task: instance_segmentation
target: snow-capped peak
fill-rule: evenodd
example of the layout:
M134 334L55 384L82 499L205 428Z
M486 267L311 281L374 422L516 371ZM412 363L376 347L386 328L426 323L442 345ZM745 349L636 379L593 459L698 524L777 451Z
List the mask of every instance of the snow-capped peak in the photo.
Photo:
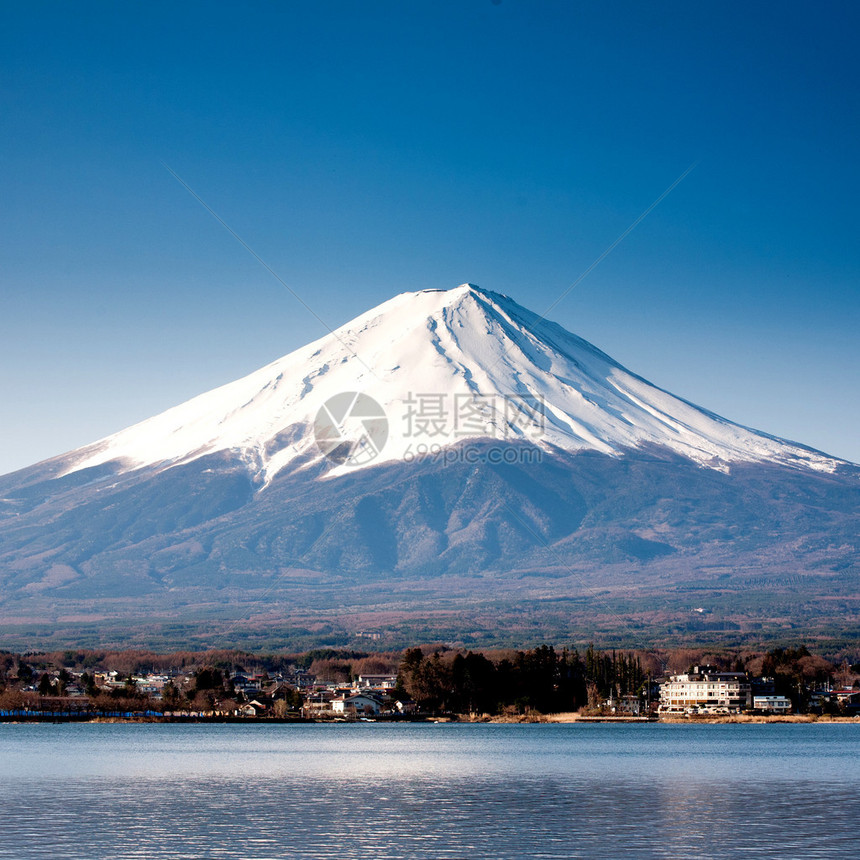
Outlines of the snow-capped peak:
M804 447L744 428L665 392L627 370L592 345L503 296L467 283L452 289L401 293L325 336L236 381L199 396L67 456L66 473L117 460L124 471L153 466L165 468L223 450L238 454L263 486L292 462L328 462L328 475L462 448L470 441L529 442L541 449L594 450L615 456L646 444L660 445L708 467L726 469L729 463L767 461L831 471L841 462Z

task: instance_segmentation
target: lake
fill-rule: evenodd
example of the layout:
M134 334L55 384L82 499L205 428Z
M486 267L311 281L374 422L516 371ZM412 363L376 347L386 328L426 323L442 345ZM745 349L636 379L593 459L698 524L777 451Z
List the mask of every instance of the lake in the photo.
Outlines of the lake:
M663 858L765 856L824 858L858 856L856 826L860 816L860 724L663 725L551 724L188 724L0 724L0 858L37 858L172 858L390 858Z

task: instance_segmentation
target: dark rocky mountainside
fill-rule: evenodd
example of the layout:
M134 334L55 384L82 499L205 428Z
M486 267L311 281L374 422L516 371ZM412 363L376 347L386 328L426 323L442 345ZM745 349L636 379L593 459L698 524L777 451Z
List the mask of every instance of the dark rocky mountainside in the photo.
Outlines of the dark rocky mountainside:
M860 590L860 470L847 466L834 475L765 464L738 464L725 474L656 448L615 458L594 452L540 451L512 444L512 463L446 462L438 458L381 465L335 478L321 478L312 470L287 470L261 492L241 465L219 453L163 471L145 469L118 477L107 465L52 480L28 469L0 481L4 517L0 522L1 620L9 634L73 638L78 629L97 641L131 631L132 636L182 637L273 635L273 629L314 642L350 641L360 632L395 640L413 628L427 635L502 641L511 624L530 637L547 626L558 635L587 632L590 621L614 640L657 639L667 630L709 628L729 636L788 633L806 626L846 636L857 622L857 595ZM529 618L541 606L544 618Z

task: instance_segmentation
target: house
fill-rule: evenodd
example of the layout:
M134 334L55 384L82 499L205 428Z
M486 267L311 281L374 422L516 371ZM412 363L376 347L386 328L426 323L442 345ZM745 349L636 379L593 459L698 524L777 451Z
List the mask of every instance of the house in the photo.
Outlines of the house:
M612 714L628 716L640 716L641 703L639 696L634 694L629 694L618 697L612 694L607 703Z
M792 706L791 700L784 696L774 695L755 695L753 698L753 710L775 714L786 714L791 712Z
M855 715L860 714L860 689L849 688L847 689L838 689L833 691L832 695L835 699L841 712L847 715Z
M379 714L382 709L381 702L374 697L364 694L355 694L357 695L342 696L331 701L331 710L336 714L350 715L355 716Z
M845 689L832 689L829 685L825 685L823 689L816 690L809 692L809 708L810 712L819 714L823 713L838 714L849 716L854 716L860 714L860 689L849 688Z
M276 681L264 686L261 691L269 701L274 701L287 698L291 696L294 688L285 682L281 681Z
M397 712L404 715L413 714L417 712L418 708L417 703L410 699L402 699L396 701L394 704Z
M167 675L161 675L149 674L145 676L134 676L134 680L138 691L144 693L151 695L160 696L168 680Z
M301 709L303 716L311 718L331 714L332 710L332 696L327 690L317 690L307 694Z
M691 672L672 676L661 684L661 700L659 708L660 713L731 713L750 708L752 704L751 685L746 673L730 672L721 672L710 666L695 666Z
M239 706L236 712L240 715L246 717L252 717L263 716L266 711L266 707L257 701L255 701Z
M359 676L358 681L358 687L366 689L392 690L396 686L397 678L397 674L364 674Z
M307 671L300 669L296 669L293 673L286 676L284 680L290 683L295 687L299 689L305 688L313 686L313 678Z

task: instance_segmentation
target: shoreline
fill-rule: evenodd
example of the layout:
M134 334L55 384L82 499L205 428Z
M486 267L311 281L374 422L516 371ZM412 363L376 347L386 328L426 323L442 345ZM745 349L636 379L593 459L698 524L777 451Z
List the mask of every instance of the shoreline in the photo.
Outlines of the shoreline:
M551 714L533 714L472 717L468 715L460 715L459 722L476 723L476 722L506 724L522 723L565 724L581 723L586 724L598 723L607 724L751 724L784 723L810 724L819 723L860 724L860 716L841 716L806 714L770 715L764 714L688 715L630 716L598 715L592 716L580 715L577 711Z
M670 715L648 716L580 715L577 711L549 714L498 715L424 715L411 717L382 715L376 718L356 719L325 719L296 716L276 717L267 716L251 717L227 715L181 715L159 716L151 714L136 716L117 716L53 714L0 715L0 724L71 723L114 724L269 724L276 725L289 724L344 725L364 722L383 723L484 724L621 724L625 725L660 724L680 725L705 724L723 725L728 724L860 724L860 716L841 716L808 714L780 715L751 714L715 715Z
M584 717L574 713L572 714L550 714L536 720L540 722L557 723L593 722L630 724L635 723L688 724L752 724L785 723L809 724L818 723L835 723L860 724L860 716L853 717L809 714L779 715L752 714L708 715L660 715L655 718L639 717Z

